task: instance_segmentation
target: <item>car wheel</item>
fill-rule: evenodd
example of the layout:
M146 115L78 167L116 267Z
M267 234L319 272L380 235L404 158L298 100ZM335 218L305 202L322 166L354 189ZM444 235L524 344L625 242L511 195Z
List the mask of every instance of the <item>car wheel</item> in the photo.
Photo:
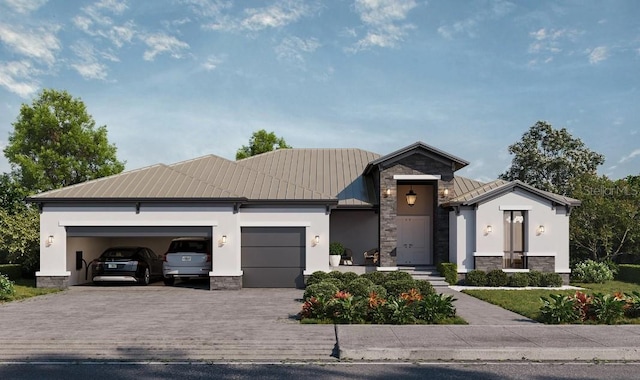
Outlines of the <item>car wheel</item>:
M174 285L175 279L172 277L168 277L170 278L164 278L163 281L165 285L170 286Z
M145 268L145 270L142 278L139 279L139 283L144 286L149 285L150 281L150 273L149 268Z

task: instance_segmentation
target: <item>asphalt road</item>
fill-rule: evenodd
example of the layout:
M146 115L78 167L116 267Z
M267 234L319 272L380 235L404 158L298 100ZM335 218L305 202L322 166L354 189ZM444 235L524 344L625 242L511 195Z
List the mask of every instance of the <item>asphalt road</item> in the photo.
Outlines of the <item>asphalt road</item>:
M599 380L604 379L638 379L639 363L460 363L350 363L320 364L300 363L278 364L237 363L213 364L205 363L183 364L151 363L77 363L48 363L0 364L0 379L46 379L50 380L87 379L99 380L106 379L225 379L303 379L311 378L330 379L448 379L452 380L483 379L489 380L508 379L546 380L553 379Z

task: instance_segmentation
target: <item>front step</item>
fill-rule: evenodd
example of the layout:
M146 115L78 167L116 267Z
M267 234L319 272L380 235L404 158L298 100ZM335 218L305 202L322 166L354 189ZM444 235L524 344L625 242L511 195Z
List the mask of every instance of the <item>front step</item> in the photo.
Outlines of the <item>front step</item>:
M448 287L449 285L434 266L401 266L398 270L409 273L414 279L419 280L424 280L428 281L435 287Z

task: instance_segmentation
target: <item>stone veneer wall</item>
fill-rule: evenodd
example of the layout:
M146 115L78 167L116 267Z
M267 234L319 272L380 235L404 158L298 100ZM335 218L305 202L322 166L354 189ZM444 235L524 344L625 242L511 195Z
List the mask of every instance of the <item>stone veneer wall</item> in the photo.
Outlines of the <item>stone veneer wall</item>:
M497 269L503 269L503 256L479 256L475 258L475 264L474 269L484 271L486 272Z
M52 288L65 289L69 287L69 276L37 276L36 279L36 288Z
M242 289L242 276L211 276L210 279L210 290L238 290Z
M392 166L381 170L380 175L379 197L380 201L380 229L379 233L380 243L380 266L396 267L397 227L396 223L397 211L397 191L393 191L391 196L385 198L382 192L386 189L397 189L397 182L393 177L397 175L418 175L429 174L442 176L438 182L437 195L438 199L434 209L433 219L435 224L434 235L434 264L448 261L449 252L449 222L448 211L440 207L441 203L455 196L453 186L453 169L451 164L447 164L424 155L417 153L399 160ZM445 188L450 191L446 198L442 195ZM421 182L416 180L416 184Z
M555 272L555 257L551 256L546 257L530 256L527 259L527 268L533 271L548 272Z

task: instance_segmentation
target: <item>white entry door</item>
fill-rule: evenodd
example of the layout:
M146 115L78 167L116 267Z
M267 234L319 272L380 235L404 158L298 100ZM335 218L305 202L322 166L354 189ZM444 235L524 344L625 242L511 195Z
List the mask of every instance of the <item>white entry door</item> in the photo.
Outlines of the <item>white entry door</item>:
M397 218L398 238L396 253L397 265L431 265L432 261L430 235L431 235L430 216L402 216Z

